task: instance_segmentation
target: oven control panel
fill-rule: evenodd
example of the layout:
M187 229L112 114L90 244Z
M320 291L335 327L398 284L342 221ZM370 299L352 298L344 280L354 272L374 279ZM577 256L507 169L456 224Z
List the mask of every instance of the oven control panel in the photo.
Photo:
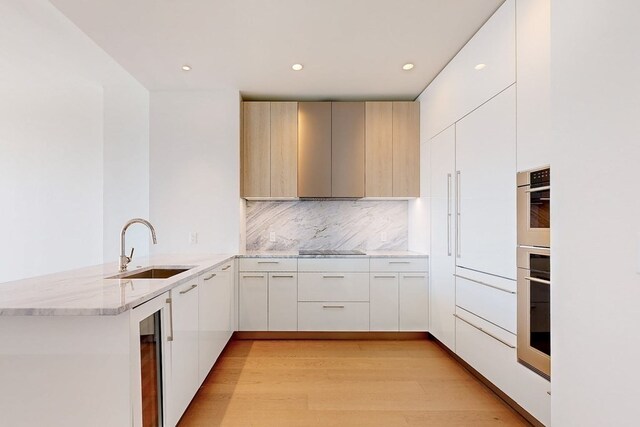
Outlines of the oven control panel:
M530 173L530 183L531 187L537 187L546 186L550 184L550 168L540 170L536 171Z

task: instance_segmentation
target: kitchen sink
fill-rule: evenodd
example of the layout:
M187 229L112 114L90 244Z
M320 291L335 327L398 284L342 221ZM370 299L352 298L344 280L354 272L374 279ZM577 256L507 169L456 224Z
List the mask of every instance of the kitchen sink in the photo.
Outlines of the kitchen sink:
M151 267L131 272L125 272L108 278L121 279L166 279L189 270L194 267Z

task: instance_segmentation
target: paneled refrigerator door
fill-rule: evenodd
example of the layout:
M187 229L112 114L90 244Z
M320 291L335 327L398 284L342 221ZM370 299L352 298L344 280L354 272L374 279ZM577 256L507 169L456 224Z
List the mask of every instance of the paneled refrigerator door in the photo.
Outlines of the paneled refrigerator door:
M454 280L455 266L455 155L455 126L454 124L430 140L431 177L431 244L430 259L431 263L430 274L430 333L452 350L455 350L455 284Z
M458 205L457 210L457 243L456 252L457 266L516 280L516 101L515 85L510 87L471 113L456 124L456 184Z

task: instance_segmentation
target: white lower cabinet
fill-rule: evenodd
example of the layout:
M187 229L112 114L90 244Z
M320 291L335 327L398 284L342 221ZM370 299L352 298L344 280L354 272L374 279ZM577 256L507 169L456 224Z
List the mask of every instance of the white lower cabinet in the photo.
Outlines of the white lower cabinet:
M238 326L238 331L297 331L298 273L298 260L294 258L240 258L238 281L239 281Z
M298 302L298 328L302 331L369 331L369 302Z
M298 292L298 274L290 272L279 272L275 273L269 273L268 282L268 331L296 331L298 327L298 316L297 312Z
M429 328L429 299L428 278L427 273L403 273L399 275L399 327L400 331L417 331L426 332Z
M249 258L240 260L239 287L239 331L428 331L429 322L428 259L423 257L354 257L350 258Z
M240 273L239 280L239 330L244 331L268 331L268 273L264 272L251 272L249 273Z
M516 310L517 306L515 281L482 273L458 268L455 275L456 293L456 305L516 335Z
M199 335L199 319L198 312L199 300L198 277L188 282L175 288L171 292L171 314L170 326L172 333L170 356L171 360L170 385L168 406L169 420L169 425L176 425L195 394L200 384L198 367L199 359L198 347Z
M474 315L458 309L456 313L456 352L460 357L537 419L545 425L550 425L550 382L518 363L516 352L516 336Z
M199 385L203 382L232 335L235 328L234 321L235 313L233 309L234 305L234 286L233 261L230 262L208 273L201 275L199 282L199 358Z
M397 273L384 273L370 273L370 331L399 331L399 282Z

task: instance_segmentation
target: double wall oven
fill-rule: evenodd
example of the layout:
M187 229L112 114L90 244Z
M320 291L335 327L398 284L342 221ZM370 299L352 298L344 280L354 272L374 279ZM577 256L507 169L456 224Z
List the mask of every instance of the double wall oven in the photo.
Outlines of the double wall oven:
M517 203L518 217L518 247L517 252L518 274L517 341L518 345L517 354L520 362L546 378L550 378L551 338L551 277L550 228L551 176L549 167L519 173L517 177L518 189Z

